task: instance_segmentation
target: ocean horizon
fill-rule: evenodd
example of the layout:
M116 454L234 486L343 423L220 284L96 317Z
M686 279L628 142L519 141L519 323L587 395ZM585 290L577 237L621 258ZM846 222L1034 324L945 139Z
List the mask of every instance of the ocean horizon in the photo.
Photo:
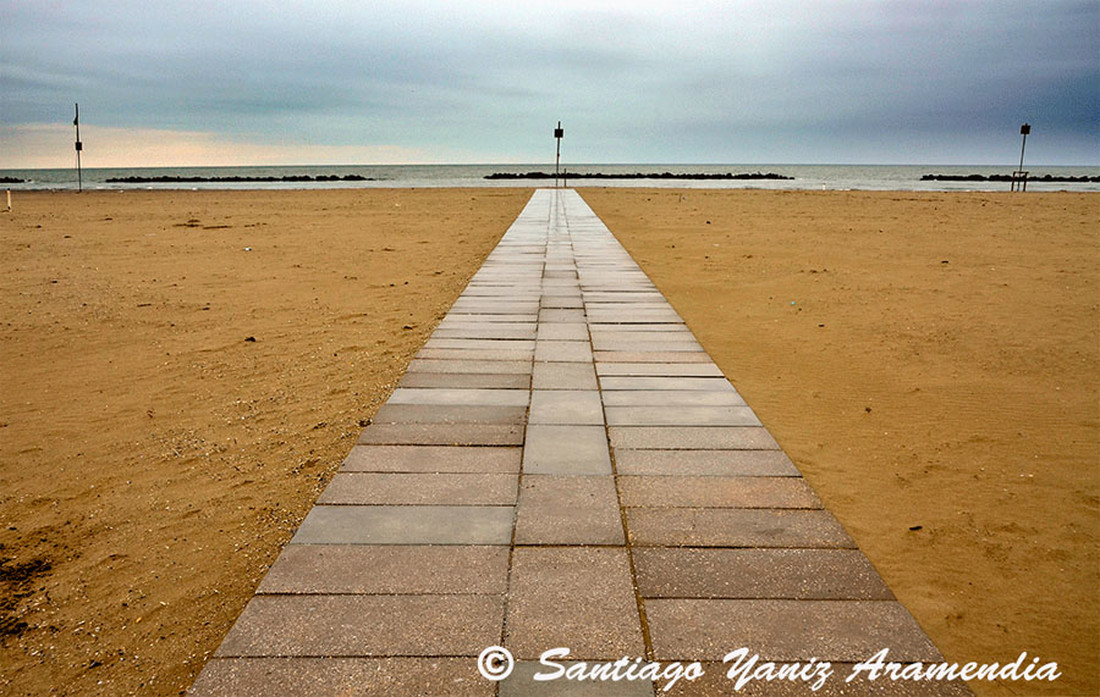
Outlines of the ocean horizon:
M724 189L958 191L1008 191L1011 185L1004 181L924 181L923 175L968 176L1010 176L1016 165L842 165L752 164L570 164L560 166L566 184L571 187L634 187ZM535 163L530 164L422 165L335 165L85 168L80 172L84 190L243 190L355 188L526 187L551 186L554 179L486 179L490 174L554 173L553 164ZM76 167L56 169L0 169L0 181L19 179L19 183L3 183L3 188L15 190L77 190L78 184ZM1041 166L1029 166L1028 191L1100 191L1100 182L1042 182L1041 177L1100 177L1100 166ZM776 174L784 179L687 179L674 177L693 174L706 175ZM221 181L119 182L129 178L155 179L159 177L212 179ZM597 173L606 175L597 179L569 179L569 175L589 175ZM665 173L672 175L668 178L636 178L640 174L659 175ZM618 178L614 175L634 175L630 178Z

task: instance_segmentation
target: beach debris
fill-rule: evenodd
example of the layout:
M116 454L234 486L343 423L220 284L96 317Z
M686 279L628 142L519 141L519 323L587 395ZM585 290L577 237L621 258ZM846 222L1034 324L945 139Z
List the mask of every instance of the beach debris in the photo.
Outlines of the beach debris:
M911 531L918 531L923 529L923 525L914 525L909 527L910 532Z
M243 340L247 343L253 343L257 342L257 339L253 336L249 336Z
M249 252L252 251L252 248L250 247L245 247L244 246L243 251Z

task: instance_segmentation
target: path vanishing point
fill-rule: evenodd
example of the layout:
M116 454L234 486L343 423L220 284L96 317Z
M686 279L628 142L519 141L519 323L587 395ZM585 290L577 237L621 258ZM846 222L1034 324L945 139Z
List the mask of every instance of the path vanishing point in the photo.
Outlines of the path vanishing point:
M962 684L845 680L854 665L888 647L891 662L941 662L940 654L660 293L575 190L538 190L424 346L258 588L191 690L192 695L421 695L970 694ZM670 672L697 661L706 674L694 680L645 679L533 681L556 670L538 661L544 651L567 646L570 660L641 667L651 662ZM736 691L722 658L744 647L745 659L802 665L801 678L751 681ZM504 681L490 681L479 672L479 655L496 645L514 655L514 670ZM507 659L485 655L486 671L507 669ZM827 660L832 674L813 690Z

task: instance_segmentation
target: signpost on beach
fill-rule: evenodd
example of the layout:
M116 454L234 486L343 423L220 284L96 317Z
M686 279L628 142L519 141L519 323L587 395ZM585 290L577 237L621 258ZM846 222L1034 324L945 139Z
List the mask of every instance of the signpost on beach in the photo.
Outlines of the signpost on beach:
M79 128L79 105L77 102L75 105L76 111L74 121L74 126L76 130L76 137L75 144L76 158L78 177L78 192L82 192L82 178L81 161L82 143L80 139Z
M1023 170L1024 154L1026 147L1026 139L1031 129L1030 124L1025 123L1020 127L1020 132L1022 136L1022 143L1020 163L1017 171L1013 172L1012 176L1011 191L1026 191L1028 172Z
M554 135L557 145L555 167L555 188L558 188L560 157L560 144L564 134L564 131L559 120L557 127L554 130Z

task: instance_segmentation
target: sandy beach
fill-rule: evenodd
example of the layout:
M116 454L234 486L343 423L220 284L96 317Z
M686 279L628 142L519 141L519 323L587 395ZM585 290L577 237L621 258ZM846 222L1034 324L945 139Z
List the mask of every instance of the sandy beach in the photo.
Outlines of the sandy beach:
M580 191L695 332L698 338L949 660L1008 663L1022 652L1059 662L1065 673L1046 693L1090 695L1100 691L1095 659L1100 640L1097 565L1100 429L1098 315L1100 296L1099 196L1091 194L816 192ZM1037 694L1039 686L971 684L978 694Z
M527 200L530 191L481 189L439 191L19 193L12 214L2 215L3 325L0 341L0 535L2 630L0 693L177 694L190 684L254 591L255 586L411 359Z
M226 633L266 570L415 353L529 197L530 189L18 193L12 213L0 214L0 365L0 691L16 694L176 694L187 688ZM950 661L1008 662L1024 651L1064 667L1048 694L1097 694L1100 686L1094 662L1100 638L1097 561L1100 345L1097 341L1100 194L700 191L583 188L582 195L654 281ZM973 685L980 695L1022 694L1008 687Z

